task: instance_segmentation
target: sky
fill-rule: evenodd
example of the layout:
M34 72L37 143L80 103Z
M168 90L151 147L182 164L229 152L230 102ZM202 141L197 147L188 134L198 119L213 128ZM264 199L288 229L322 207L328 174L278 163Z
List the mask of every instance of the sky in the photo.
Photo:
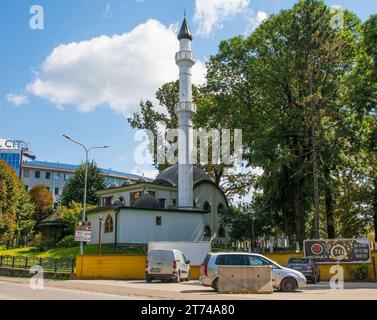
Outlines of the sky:
M67 134L88 146L112 145L107 149L92 150L90 156L100 167L148 176L157 174L151 165L136 163L134 153L141 141L135 141L135 132L127 122L127 117L138 110L140 101L154 100L156 90L164 83L178 79L178 69L173 58L179 44L176 35L186 10L189 24L193 34L193 50L197 56L197 62L193 70L193 83L200 84L205 81L205 63L211 55L216 54L219 43L236 35L248 35L270 15L293 6L295 0L60 0L2 0L0 14L0 138L20 139L29 143L38 160L55 161L63 163L77 164L84 160L84 152L77 146L63 138L61 134ZM327 0L326 4L352 10L363 20L377 12L377 0ZM38 19L43 9L43 19Z

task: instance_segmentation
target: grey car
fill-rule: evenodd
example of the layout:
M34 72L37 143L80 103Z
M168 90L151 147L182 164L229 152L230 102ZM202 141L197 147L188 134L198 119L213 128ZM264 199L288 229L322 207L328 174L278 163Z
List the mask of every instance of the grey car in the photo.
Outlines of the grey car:
M320 280L320 273L319 269L314 260L310 258L300 257L291 257L288 261L286 267L289 268L299 271L305 275L307 279L313 283L319 282Z
M231 252L227 253L208 253L205 259L201 266L201 272L200 281L202 285L212 287L216 292L218 289L218 265L244 265L259 266L268 265L272 267L272 283L274 289L288 292L292 292L299 288L302 288L306 286L306 277L299 271L283 267L273 261L262 255L253 253Z

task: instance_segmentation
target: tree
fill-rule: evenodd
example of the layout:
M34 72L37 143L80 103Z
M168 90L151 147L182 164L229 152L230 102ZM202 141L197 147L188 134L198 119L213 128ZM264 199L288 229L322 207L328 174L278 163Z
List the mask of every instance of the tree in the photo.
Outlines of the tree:
M31 200L35 207L35 220L37 224L37 225L47 216L52 213L53 207L53 196L50 190L48 190L46 186L39 184L41 185L37 185L30 189L29 193L31 198Z
M77 221L81 221L82 217L82 212L83 208L82 203L79 203L72 201L69 206L59 206L57 210L59 219L65 227L64 231L66 235L72 235L74 234L75 226ZM95 208L96 206L92 205L88 205L87 210L90 210Z
M344 107L343 95L345 90L344 77L352 72L355 64L355 44L359 34L359 19L349 12L345 12L344 28L334 28L331 24L333 13L321 0L301 0L291 10L284 10L268 19L249 38L237 37L221 43L219 47L219 53L211 58L208 64L207 87L214 97L214 104L219 112L212 108L214 122L222 123L222 118L233 122L233 126L241 127L244 133L245 153L249 166L263 168L263 176L259 181L258 186L266 200L262 202L278 215L282 214L281 222L286 232L290 232L295 227L296 238L301 244L307 235L318 237L323 232L319 220L321 201L325 192L328 226L332 225L333 200L331 178L348 161L343 161L346 151L347 141L350 137L344 127L344 117L350 110ZM333 237L332 230L329 226L326 231ZM308 225L308 219L313 219L312 223Z
M166 151L171 145L166 146L158 144L157 137L161 134L158 129L160 123L164 124L167 129L177 129L178 121L174 109L175 104L179 101L179 82L175 81L164 84L156 93L156 97L159 103L158 109L149 100L140 103L140 111L132 115L128 120L132 128L143 130L150 130L154 135L154 139L153 143L156 148L165 148ZM248 193L254 179L254 175L249 173L240 173L233 176L226 176L224 173L225 168L230 167L223 163L213 163L210 157L208 164L199 164L203 170L207 172L212 178L216 185L220 186L229 198L235 195L244 195ZM223 120L221 126L214 121L211 121L212 109L215 108L212 95L205 88L201 88L193 85L193 98L197 107L197 111L193 118L194 128L199 129L199 128L206 129L216 128L220 130L222 128L230 128ZM168 164L157 164L157 150L151 150L153 157L155 167L161 171L170 165ZM209 145L209 155L213 150ZM220 114L220 110L215 110L216 114ZM164 110L157 111L162 108Z
M34 215L35 207L31 200L31 196L26 190L24 185L21 181L19 184L20 191L19 196L17 203L16 218L16 224L17 244L21 241L26 238L30 239L33 234L34 229L36 222Z
M81 164L75 172L73 176L69 178L63 189L61 204L65 206L69 206L71 202L82 203L84 194L85 172L85 164ZM106 188L105 178L100 168L99 169L94 161L88 163L87 191L87 204L97 205L99 201L99 197L96 192Z
M265 212L262 213L257 205L259 201L258 200L252 205L246 203L242 203L235 207L228 210L225 214L223 220L224 224L229 228L229 235L233 241L250 241L253 247L256 240L262 236L269 236L273 234L277 231L273 226L274 224L274 217L271 215L266 215Z
M17 226L16 223L17 208L20 191L18 177L15 170L10 167L4 160L0 160L0 241L5 241L9 247L13 242Z

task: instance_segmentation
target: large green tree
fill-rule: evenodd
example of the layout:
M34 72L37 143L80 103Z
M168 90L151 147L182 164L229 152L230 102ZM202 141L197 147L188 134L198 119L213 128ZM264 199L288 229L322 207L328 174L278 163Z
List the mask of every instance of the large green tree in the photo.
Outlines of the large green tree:
M208 67L208 91L214 95L214 104L208 111L212 123L221 123L223 118L232 119L234 126L242 127L244 133L245 153L250 165L261 167L264 172L257 185L265 198L266 211L273 210L276 216L282 216L281 223L286 233L291 237L294 227L297 240L301 242L308 236L322 236L327 233L329 237L334 237L334 206L332 180L338 171L347 166L348 140L350 136L345 125L345 119L349 112L343 101L344 77L353 71L355 63L357 40L359 36L360 20L350 12L344 12L344 24L341 29L333 25L334 13L320 0L301 0L291 10L285 10L269 18L249 38L235 37L220 44L219 53L211 58ZM327 223L319 225L319 217L321 213L321 201L325 202L324 206Z
M62 195L61 204L65 206L69 206L71 202L82 203L84 194L85 172L85 164L81 164L75 172L73 176L71 176L65 185ZM93 161L88 163L87 191L87 204L98 205L99 197L96 191L102 190L106 188L105 178L100 168L97 167L96 163Z
M35 205L32 203L30 194L26 191L25 186L21 181L19 184L20 191L17 203L16 218L16 231L17 243L23 242L25 243L33 237L34 229L36 225L36 221L34 213L35 211Z
M20 190L18 177L16 171L9 166L4 160L0 160L0 241L6 242L8 246L12 244L15 234L17 226L16 219L18 200L20 194Z

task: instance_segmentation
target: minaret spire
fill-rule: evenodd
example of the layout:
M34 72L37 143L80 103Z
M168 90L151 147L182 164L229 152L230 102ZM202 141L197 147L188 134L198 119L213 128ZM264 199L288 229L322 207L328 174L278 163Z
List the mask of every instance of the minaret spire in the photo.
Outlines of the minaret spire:
M180 51L175 54L176 63L179 67L179 101L175 106L175 110L178 120L178 208L192 209L193 205L193 128L192 117L196 110L192 97L192 67L195 63L195 54L191 51L192 43L192 35L186 19L186 11L184 18L178 37L180 44Z

